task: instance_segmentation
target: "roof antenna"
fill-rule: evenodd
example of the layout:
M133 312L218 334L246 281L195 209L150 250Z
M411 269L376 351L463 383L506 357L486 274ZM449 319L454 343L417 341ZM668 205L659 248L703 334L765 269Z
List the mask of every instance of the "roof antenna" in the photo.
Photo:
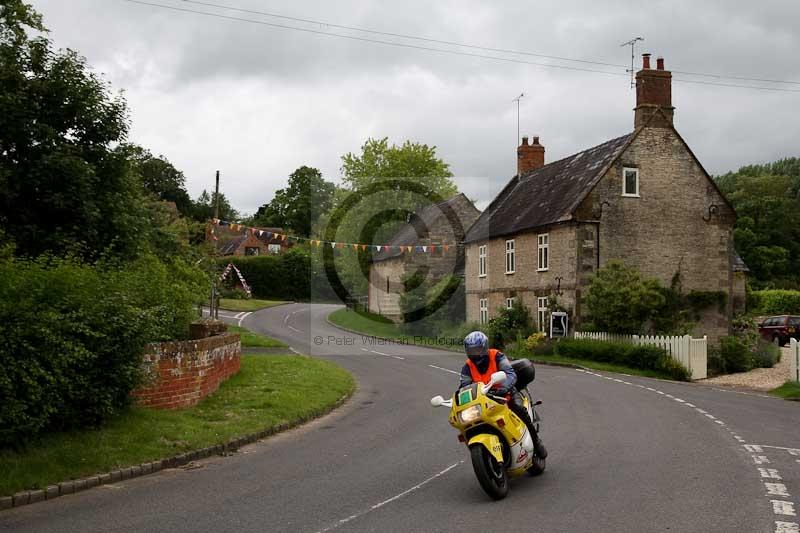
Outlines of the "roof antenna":
M517 103L517 135L515 141L515 147L520 141L520 100L525 96L523 92L517 97L511 101Z
M630 87L633 88L635 87L635 80L634 76L635 68L634 70L635 50L634 51L637 41L644 41L644 38L640 37L636 37L619 45L621 46L631 46L631 66L630 70L626 70L626 72L630 72L631 76L631 83Z

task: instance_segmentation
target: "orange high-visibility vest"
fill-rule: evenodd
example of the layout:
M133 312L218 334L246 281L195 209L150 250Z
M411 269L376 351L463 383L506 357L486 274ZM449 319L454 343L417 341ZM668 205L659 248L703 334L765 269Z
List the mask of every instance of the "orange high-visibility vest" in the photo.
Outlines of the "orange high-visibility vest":
M467 363L472 380L476 383L480 382L486 384L490 381L492 374L498 371L496 356L499 350L495 349L489 349L488 352L489 363L485 372L483 373L479 372L477 366L469 359L467 359Z

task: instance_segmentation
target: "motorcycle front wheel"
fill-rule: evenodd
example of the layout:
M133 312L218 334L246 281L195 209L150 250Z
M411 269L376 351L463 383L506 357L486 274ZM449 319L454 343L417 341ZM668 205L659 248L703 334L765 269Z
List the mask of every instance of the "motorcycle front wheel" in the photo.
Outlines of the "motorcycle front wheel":
M504 464L497 462L496 460L483 445L472 445L470 449L471 458L474 471L479 482L484 491L491 497L496 500L502 499L507 495L509 486L508 475Z

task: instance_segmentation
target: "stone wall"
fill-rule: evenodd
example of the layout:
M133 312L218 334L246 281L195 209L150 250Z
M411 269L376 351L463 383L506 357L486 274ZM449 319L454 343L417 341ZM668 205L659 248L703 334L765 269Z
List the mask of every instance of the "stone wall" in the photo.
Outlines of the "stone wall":
M137 404L153 408L172 409L192 406L216 390L222 382L239 371L240 367L241 344L239 334L226 333L202 339L178 342L157 343L148 345L143 361L144 373L144 384L132 394Z
M614 258L637 268L646 276L658 279L668 287L676 273L680 273L683 291L724 291L728 296L729 307L727 312L705 313L704 322L697 331L714 339L728 333L729 316L732 310L733 272L732 227L735 215L678 135L670 128L644 128L604 176L576 212L582 220L599 220L599 262L602 267ZM623 166L639 169L639 197L622 197L622 180Z
M519 298L537 318L537 297L553 298L559 290L562 294L558 298L559 304L571 310L575 308L576 266L578 260L577 225L565 224L540 229L535 232L525 233L468 244L466 248L465 274L467 307L467 321L479 323L479 299L488 298L489 320L497 315L499 307L505 307L507 298ZM538 271L538 235L547 233L549 238L549 262L547 271ZM511 238L515 240L515 271L512 275L505 272L506 240ZM486 276L478 276L479 246L487 245Z

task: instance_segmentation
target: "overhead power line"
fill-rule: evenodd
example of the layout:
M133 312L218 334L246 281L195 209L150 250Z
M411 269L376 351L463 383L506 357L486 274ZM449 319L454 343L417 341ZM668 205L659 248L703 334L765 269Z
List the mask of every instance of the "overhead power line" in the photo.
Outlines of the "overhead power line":
M228 20L242 22L277 28L351 40L452 55L464 56L504 62L531 65L541 67L627 77L626 73L572 66L538 62L509 57L425 46L312 29L216 13L140 0L121 0L130 3ZM492 50L497 52L533 55L556 60L559 56L550 56L528 52L508 51L502 52L503 49L496 49L417 37L366 30L304 19L279 15L282 17L293 20L355 31L363 31L452 45L484 50ZM673 78L678 82L717 86L784 92L800 92L800 89L793 89L693 80L682 78ZM244 10L208 3L201 3L205 6L272 16L266 13ZM559 58L563 61L574 61L618 68L620 65L583 60ZM768 82L771 80L758 80L754 78L737 78L744 80ZM186 3L200 3L193 0L181 0ZM708 76L724 78L723 76L709 74ZM800 83L800 82L779 82L783 83ZM706 75L687 73L683 74Z
M182 0L183 2L226 10L306 23L379 35L448 45L493 52L517 54L563 61L573 62L603 66L627 68L627 65L550 55L528 51L481 46L477 45L405 34L382 31L366 28L338 24L322 21L285 15L276 13L242 8L197 0ZM742 81L750 81L771 83L800 85L800 81L791 81L718 74L673 70L672 73L721 79L730 79Z

